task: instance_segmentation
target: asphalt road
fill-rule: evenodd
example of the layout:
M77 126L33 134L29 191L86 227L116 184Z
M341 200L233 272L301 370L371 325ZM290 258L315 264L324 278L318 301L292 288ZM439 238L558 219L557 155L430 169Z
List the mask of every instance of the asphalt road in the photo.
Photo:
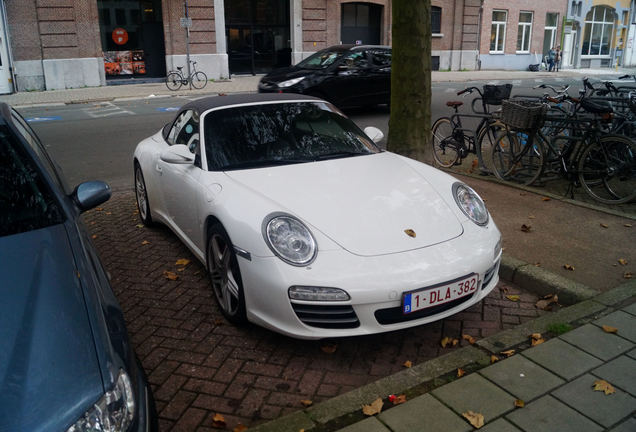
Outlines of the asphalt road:
M172 119L175 111L190 99L182 97L157 97L131 101L76 104L60 106L23 108L19 110L34 128L63 170L71 186L86 180L97 179L109 182L115 191L132 188L132 155L137 142L158 131L164 124ZM470 86L481 86L488 83L503 85L503 81L475 81L460 83L433 83L432 116L433 120L451 111L444 104L449 100L462 100L468 104L472 97L463 98L456 96L457 91ZM388 135L389 112L385 106L364 110L353 110L346 112L360 127L375 126ZM542 81L556 86L571 83L574 89L581 85L579 80L555 77L547 80L539 79L513 80L513 94L541 94L531 89Z

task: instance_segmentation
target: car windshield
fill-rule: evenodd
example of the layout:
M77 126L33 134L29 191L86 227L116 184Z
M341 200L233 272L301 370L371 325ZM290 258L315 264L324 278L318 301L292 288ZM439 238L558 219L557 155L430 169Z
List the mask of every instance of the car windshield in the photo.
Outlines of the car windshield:
M244 106L214 111L205 116L204 125L206 156L209 170L219 171L301 163L337 158L369 155L380 151L370 139L351 121L328 104L304 102L305 103L279 103Z
M341 58L345 51L335 51L326 49L317 52L304 60L297 64L297 67L307 69L323 69L328 67L334 63L337 59Z
M53 194L44 182L43 178L36 165L30 158L23 147L19 144L6 126L1 126L0 131L0 237L33 230L61 223L65 220L63 214Z

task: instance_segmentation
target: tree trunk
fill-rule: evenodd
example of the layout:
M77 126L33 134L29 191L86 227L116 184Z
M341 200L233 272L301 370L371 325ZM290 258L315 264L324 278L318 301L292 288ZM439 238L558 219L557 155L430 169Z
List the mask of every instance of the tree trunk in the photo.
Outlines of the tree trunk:
M388 150L418 160L432 164L433 159L431 139L431 0L393 0L392 9L392 59L391 82L391 111L389 125Z

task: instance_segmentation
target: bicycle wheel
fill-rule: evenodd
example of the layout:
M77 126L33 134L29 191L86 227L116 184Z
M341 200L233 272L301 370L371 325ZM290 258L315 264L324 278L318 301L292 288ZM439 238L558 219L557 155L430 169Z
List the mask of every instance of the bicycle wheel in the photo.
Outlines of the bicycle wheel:
M482 173L490 174L494 172L494 168L492 164L492 153L495 147L497 140L505 129L505 125L499 121L495 121L480 129L477 138L476 147L476 151L479 164L479 168Z
M523 132L507 132L499 137L497 144L493 150L492 158L495 176L501 180L507 180L527 185L534 183L541 175L543 171L543 145L537 134L533 139Z
M508 131L501 134L497 139L492 151L491 157L493 172L498 179L503 180L508 180L507 176L511 170L514 158L514 152L513 147L517 149L518 145L516 142L517 138L514 133Z
M606 135L586 147L582 152L578 160L577 166L578 178L586 193L599 202L607 204L620 204L629 202L636 199L636 145L628 138L618 135Z
M180 74L175 72L172 72L167 75L166 80L165 82L168 89L174 91L178 90L181 87L182 83L182 78Z
M196 89L201 89L205 87L207 83L207 77L204 72L198 71L192 75L192 86Z
M445 117L441 117L435 121L432 127L433 149L434 160L442 167L448 168L454 165L458 159L459 155L456 142L453 138L453 127L449 118Z

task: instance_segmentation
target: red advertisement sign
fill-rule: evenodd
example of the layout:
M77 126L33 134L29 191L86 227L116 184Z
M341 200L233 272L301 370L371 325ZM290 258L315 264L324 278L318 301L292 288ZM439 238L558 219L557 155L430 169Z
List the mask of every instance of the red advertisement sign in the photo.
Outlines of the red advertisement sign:
M112 38L116 45L123 45L127 42L129 37L127 32L125 29L121 28L115 28L112 33Z

